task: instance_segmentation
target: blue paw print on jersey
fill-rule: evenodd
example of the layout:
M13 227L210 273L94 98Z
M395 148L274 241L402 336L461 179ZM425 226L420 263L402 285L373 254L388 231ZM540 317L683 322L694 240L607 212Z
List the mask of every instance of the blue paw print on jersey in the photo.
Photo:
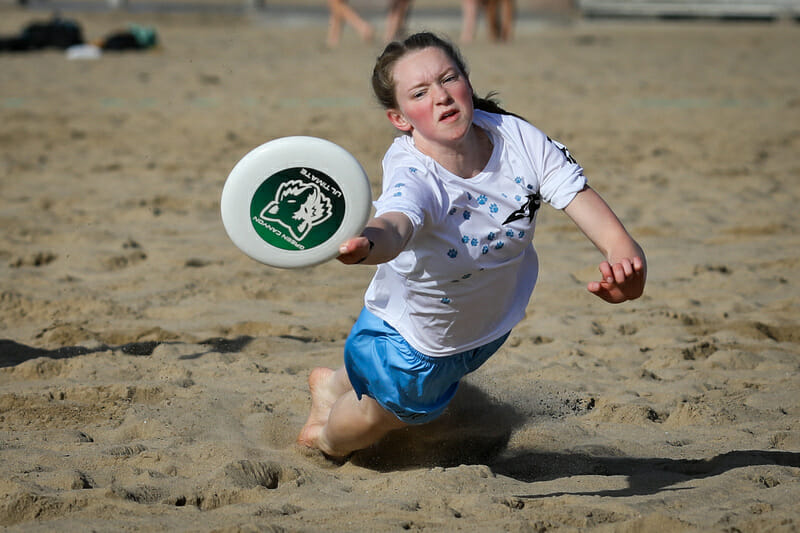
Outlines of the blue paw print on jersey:
M463 218L466 220L469 220L471 217L471 212L467 210L465 210L463 214Z
M471 246L476 247L474 246L478 246L479 242L480 241L476 238L472 238L472 239L470 242Z
M522 200L522 199L521 195L517 195L514 197L517 202L518 200L518 202Z
M440 301L444 304L450 304L451 302L450 298L444 297L442 297Z
M518 234L518 238L523 238L525 234L525 231L521 230Z
M477 199L477 201L479 205L485 205L488 199L485 195L480 195Z
M414 167L409 167L409 171L412 173L414 173L418 172L418 169Z
M504 242L503 241L499 241L494 245L495 249L499 250L499 249L503 248L504 244Z
M510 229L508 229L505 234L507 237L512 238L514 237L514 231Z
M529 184L527 186L528 189L533 190L533 186Z
M489 247L488 245L484 245L481 250L481 253L484 255L488 253L490 248Z
M494 203L490 205L489 210L492 213L497 213L499 210L499 206L498 208L497 204Z
M467 192L466 195L467 195L467 199L471 201L473 198L471 194L472 193Z
M448 213L449 215L453 215L457 212L457 208L454 207L450 209Z
M518 176L516 176L514 181L518 184L522 183L522 178Z
M470 242L470 237L465 235L466 236L463 236L461 240L462 242L462 243L466 244Z
M393 194L393 197L400 197L404 194L402 192L398 191Z
M490 232L487 237L489 241L493 241L496 237L496 235L494 232Z
M448 250L447 254L450 258L454 258L456 257L458 253L457 250L453 249L449 249L451 250Z

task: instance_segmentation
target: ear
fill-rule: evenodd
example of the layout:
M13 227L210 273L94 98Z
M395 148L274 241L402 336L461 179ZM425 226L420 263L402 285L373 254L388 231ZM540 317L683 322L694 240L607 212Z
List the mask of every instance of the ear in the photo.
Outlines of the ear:
M401 131L407 132L411 132L413 127L406 118L399 110L395 109L390 109L386 111L387 117L394 127Z

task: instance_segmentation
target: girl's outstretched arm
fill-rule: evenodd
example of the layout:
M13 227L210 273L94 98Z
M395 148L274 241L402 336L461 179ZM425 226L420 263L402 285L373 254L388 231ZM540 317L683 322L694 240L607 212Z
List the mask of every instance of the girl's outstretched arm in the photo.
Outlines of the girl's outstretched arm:
M367 224L361 235L347 240L340 246L338 260L345 264L380 264L394 259L405 247L413 231L412 223L407 216L398 212L390 212L371 219Z
M587 283L587 289L607 302L618 303L638 298L643 292L645 284L647 267L645 255L641 247L634 241L615 214L602 198L592 189L586 186L563 211L567 214L606 258L598 267L603 279Z

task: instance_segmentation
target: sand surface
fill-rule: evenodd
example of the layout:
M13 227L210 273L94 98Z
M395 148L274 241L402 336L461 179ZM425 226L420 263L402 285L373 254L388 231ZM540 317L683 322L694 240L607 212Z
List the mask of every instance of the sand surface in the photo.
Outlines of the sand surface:
M325 27L222 14L72 13L91 40L133 21L156 27L163 43L158 51L107 55L98 60L70 61L59 51L0 56L0 525L10 531L694 531L797 531L800 527L800 224L796 213L800 198L800 26L792 23L632 22L523 23L511 45L489 45L483 32L465 51L478 92L499 91L503 103L567 145L649 255L649 284L644 298L621 306L607 305L584 291L601 257L563 214L546 207L535 239L543 270L527 315L504 348L464 384L446 416L429 425L401 432L339 466L299 453L292 444L310 408L306 379L313 366L339 366L344 339L359 310L372 268L327 264L295 271L267 268L239 253L223 231L218 210L222 183L239 157L270 138L299 134L323 137L343 145L361 161L378 190L380 158L395 134L370 96L368 78L379 44L363 45L349 29L337 51L324 48ZM15 33L27 22L47 15L3 5L0 9L0 33ZM435 29L456 34L459 21L437 19Z

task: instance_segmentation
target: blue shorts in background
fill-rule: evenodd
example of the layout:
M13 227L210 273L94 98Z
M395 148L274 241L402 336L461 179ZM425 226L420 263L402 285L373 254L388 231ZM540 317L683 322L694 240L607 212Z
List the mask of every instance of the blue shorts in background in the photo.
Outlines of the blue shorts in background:
M496 340L475 349L444 357L431 357L417 351L390 325L364 308L354 325L345 344L344 362L351 383L360 400L363 394L369 396L404 422L411 424L417 424L431 421L442 413L455 394L460 380L467 374L476 370L497 351L507 338L510 332Z

